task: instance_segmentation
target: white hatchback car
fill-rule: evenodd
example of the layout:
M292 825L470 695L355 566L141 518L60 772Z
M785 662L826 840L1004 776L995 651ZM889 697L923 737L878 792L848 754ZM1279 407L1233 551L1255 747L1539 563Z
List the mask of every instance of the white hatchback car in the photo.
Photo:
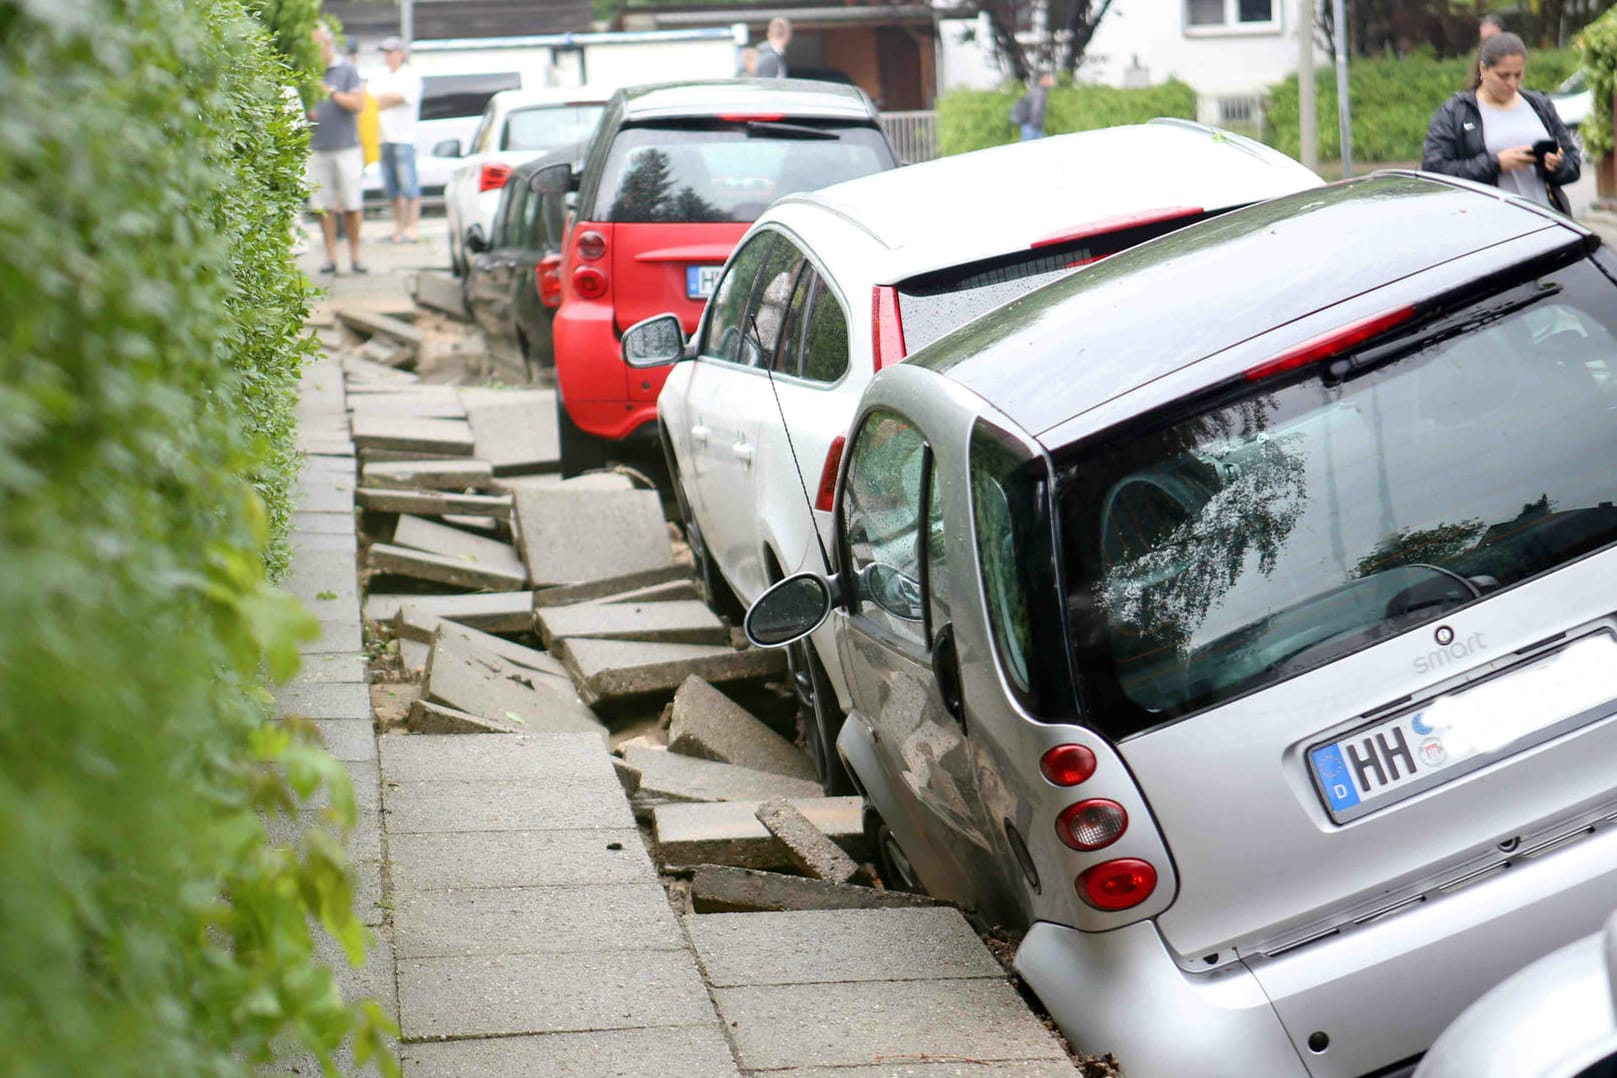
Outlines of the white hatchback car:
M503 91L492 95L467 150L446 185L444 194L452 267L457 275L464 276L467 266L465 235L472 225L480 225L485 236L490 235L502 188L513 168L549 151L588 141L604 111L610 91L587 87Z
M862 391L875 373L988 310L1105 256L1229 209L1320 185L1320 179L1294 160L1240 136L1185 121L1161 120L1008 145L881 173L780 200L761 216L731 257L692 344L658 397L661 434L688 536L710 604L734 614L777 580L804 568L823 569L821 536L830 537L831 498L845 435ZM851 790L833 747L849 700L831 639L823 632L789 652L807 745L829 792ZM639 346L625 334L625 358L635 346L643 357L682 340L671 326L648 326Z

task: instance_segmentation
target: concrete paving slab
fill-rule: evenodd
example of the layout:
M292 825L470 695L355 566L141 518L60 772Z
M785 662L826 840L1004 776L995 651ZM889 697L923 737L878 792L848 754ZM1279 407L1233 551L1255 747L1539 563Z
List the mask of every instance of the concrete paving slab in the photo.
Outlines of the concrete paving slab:
M347 407L356 415L400 418L405 417L421 418L466 419L466 414L456 395L429 392L433 387L409 387L412 391L388 394L357 394L348 400Z
M421 330L407 322L364 308L347 306L333 308L333 313L338 322L351 329L367 335L380 335L413 348L421 344L423 337Z
M488 633L517 633L531 631L533 624L532 591L512 591L431 596L423 595L372 595L366 599L364 616L369 620L392 622L405 605L412 606L415 618L430 616L445 619ZM430 640L430 634L423 639Z
M497 477L493 486L502 491L513 494L525 490L547 491L562 490L629 490L636 489L634 482L627 475L617 472L595 472L566 479L557 474L541 474ZM461 390L468 394L472 390Z
M463 322L471 320L465 304L465 290L464 281L445 271L429 271L423 270L416 275L414 281L414 298L418 305L444 314Z
M354 459L356 452L356 447L350 439L343 437L325 437L318 435L299 435L295 442L299 451L306 455L306 459L321 457L336 459Z
M676 801L759 801L778 795L810 799L821 792L818 783L723 763L698 759L646 746L629 746L624 754L624 761L641 773L639 796Z
M435 460L451 461L468 459L464 453L436 452L417 450L403 450L387 448L358 448L354 454L360 469L373 463L390 463L412 461Z
M395 417L361 412L354 415L351 438L359 450L372 449L412 452L426 452L468 457L473 454L474 445L469 425L462 420L425 418Z
M603 790L616 789L616 780L596 737L586 733L529 734L472 738L416 736L381 738L380 749L383 778L392 783L444 781L552 781L574 788L589 784Z
M607 731L591 709L557 679L540 671L520 667L485 652L477 652L440 635L428 662L425 675L426 696L433 701L476 714L500 718L535 733L552 732L595 732L605 744Z
M419 699L412 702L405 722L412 733L434 735L501 734L520 732L520 728L508 722L487 718ZM428 645L416 645L424 649Z
M403 604L410 601L439 598L434 596L419 596L410 594L374 593L365 598L362 608L362 618L367 621L374 621L386 624L392 622Z
M294 563L299 555L311 553L343 552L357 563L357 539L350 516L340 522L344 525L340 530L330 532L294 531L289 534L289 544L294 556Z
M548 779L537 782L445 782L405 783L391 782L384 792L385 825L389 834L551 830L597 830L634 826L633 816L618 786L606 791L588 786L567 786Z
M1051 1034L1030 1012L1012 987L1002 980L970 980L809 984L715 989L714 996L744 1069L820 1066L871 1066L902 1062L963 1060L980 1061L1046 1060L1055 1063L1068 1060Z
M410 1044L401 1047L401 1060L406 1078L490 1078L494 1076L521 1076L525 1078L646 1078L649 1066L662 1075L708 1078L739 1078L727 1043L714 1022L699 1026L583 1032Z
M474 533L504 540L509 533L509 525L506 519L497 519L491 516L477 516L455 513L445 513L441 519L446 523Z
M516 391L466 400L467 415L474 435L476 457L491 462L496 475L504 476L556 471L559 467L559 445L555 397L553 390Z
M630 642L610 640L571 639L558 641L555 653L566 663L585 702L593 703L674 691L687 677L695 675L711 683L752 680L781 675L786 671L783 651L756 649L738 652L723 646Z
M400 639L398 643L399 654L401 663L406 670L416 674L424 674L425 667L430 660L431 645L419 641Z
M701 960L708 983L716 988L744 986L874 981L878 982L974 978L1005 979L1004 971L957 909L946 908L718 914L687 917L686 928Z
M372 721L367 717L362 719L347 719L313 720L324 745L336 759L347 762L358 762L373 761L377 758L376 741Z
M786 849L788 856L797 870L809 878L842 884L857 882L862 869L803 814L784 799L774 798L756 809L756 817Z
M352 478L340 479L324 475L303 476L293 485L292 498L299 511L306 513L336 513L351 515L353 511L355 482Z
M727 866L699 865L692 874L690 892L694 908L698 914L745 912L832 910L864 910L938 906L946 904L933 898L901 892L832 883L795 876Z
M371 713L368 686L362 682L322 682L281 686L274 691L278 714L315 719L362 719L369 724Z
M444 641L450 647L468 651L492 654L516 666L543 674L556 683L552 687L572 689L570 677L562 663L550 653L530 648L507 639L466 626L450 620L441 619L435 624L432 639ZM415 613L408 608L400 613L399 625L402 629Z
M1070 1061L984 1061L962 1060L951 1062L904 1064L890 1061L869 1067L795 1068L767 1071L769 1078L1072 1078L1080 1073Z
M698 644L723 644L729 641L729 628L698 599L658 602L588 603L538 609L536 613L536 627L547 647L557 638L613 639Z
M393 391L402 386L412 386L421 382L418 375L368 361L351 352L342 352L340 359L346 377L345 390L350 399L359 394L379 388Z
M415 516L406 515L399 518L393 537L393 545L420 550L498 572L507 576L521 578L525 571L523 563L515 548L507 543L470 534L459 529Z
M554 490L521 490L515 495L523 555L536 586L543 587L577 583L667 567L674 562L659 495L651 490L610 491L566 489L565 485Z
M643 883L657 879L636 829L623 828L615 830L576 830L457 832L389 834L388 847L392 886L396 894L427 890L558 885ZM456 741L484 741L490 737L459 737Z
M534 604L536 608L574 604L594 600L605 600L612 596L641 589L682 582L691 582L689 567L676 564L672 564L657 569L638 571L572 585L565 585L536 590Z
M290 520L290 528L293 534L314 535L353 535L355 527L354 519L351 513L347 514L320 513L299 510L292 512Z
M505 591L520 591L526 586L526 575L392 544L376 543L370 548L367 558L367 566L376 571L397 574L474 590Z
M813 765L802 751L700 677L691 676L681 684L674 697L669 732L671 750L685 755L723 762L813 781L815 777Z
M399 897L394 910L394 939L400 957L408 958L482 954L524 954L670 950L683 952L687 945L661 884L653 881L642 884L478 889L419 892Z
M354 500L362 508L379 512L441 517L463 514L478 514L494 520L508 520L513 509L510 496L487 496L362 487L354 492Z
M478 459L451 461L416 461L378 462L365 465L361 476L362 484L366 488L463 492L471 489L487 489L493 478L492 468L487 461Z
M666 865L712 864L769 870L790 870L793 866L783 847L755 816L761 801L665 803L651 809L658 861ZM789 802L858 862L868 862L873 858L862 825L863 802L857 795L848 797L795 799Z
M303 656L300 668L289 684L294 686L321 683L355 683L362 684L367 681L365 661L362 653L330 653Z
M687 577L663 583L603 596L596 601L609 604L670 602L684 600L699 600L703 597L694 579Z
M413 369L416 365L416 353L414 349L394 341L381 338L373 338L359 347L358 356L362 359L375 363L401 368Z
M413 1039L676 1026L710 1025L715 1021L707 991L686 953L643 951L596 954L448 957L399 960L398 967L401 1026L405 1039Z
M327 611L320 608L310 611L317 617L320 628L319 634L314 640L300 643L299 652L303 654L360 651L364 645L362 627L358 617L326 617ZM330 604L334 607L340 604Z

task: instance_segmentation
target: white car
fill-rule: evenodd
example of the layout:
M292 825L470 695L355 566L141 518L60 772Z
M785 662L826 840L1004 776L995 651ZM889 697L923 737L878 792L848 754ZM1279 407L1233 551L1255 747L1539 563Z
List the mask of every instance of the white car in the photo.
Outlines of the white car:
M480 225L485 236L490 235L501 189L513 168L549 151L588 141L605 108L610 91L586 87L504 91L492 95L464 156L446 184L444 195L452 264L455 274L464 276L467 266L465 235L472 225Z
M1191 122L1164 120L1008 145L884 172L780 200L758 219L727 264L697 332L658 398L661 434L692 549L711 602L724 613L741 610L775 581L803 569L826 570L821 551L832 537L831 502L846 431L871 376L976 317L1092 261L1226 210L1322 184L1298 162L1245 138ZM789 652L807 745L829 792L851 789L833 747L849 700L831 636L824 630ZM626 333L623 353L631 365L681 339L675 327L645 324L645 340Z

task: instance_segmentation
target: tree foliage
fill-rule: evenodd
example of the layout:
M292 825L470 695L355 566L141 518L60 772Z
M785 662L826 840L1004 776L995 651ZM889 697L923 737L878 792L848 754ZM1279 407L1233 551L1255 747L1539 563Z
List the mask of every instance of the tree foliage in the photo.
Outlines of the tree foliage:
M1040 71L1059 72L1070 76L1075 72L1100 24L1112 7L1114 0L981 0L967 8L985 14L991 31L993 51L1007 75L1019 81L1027 81Z
M1158 86L1136 89L1121 89L1099 85L1057 86L1048 91L1044 130L1051 135L1145 121L1158 116L1192 118L1196 117L1196 94L1187 84L1173 80ZM937 102L940 150L947 155L1013 142L1018 133L1007 117L1023 88L1008 85L995 90L955 89L941 96Z
M1530 48L1566 48L1580 29L1609 6L1609 0L1538 0L1506 10L1502 4L1479 5L1471 0L1353 0L1347 7L1350 54L1361 56L1388 54L1402 56L1425 51L1444 57L1471 57L1477 49L1480 16L1489 11L1499 12L1507 30L1520 36ZM1334 46L1333 5L1330 0L1318 0L1316 22L1323 45Z
M1614 93L1617 89L1617 7L1613 7L1583 31L1578 40L1580 58L1595 104L1588 119L1580 128L1580 133L1591 161L1614 151L1613 112Z

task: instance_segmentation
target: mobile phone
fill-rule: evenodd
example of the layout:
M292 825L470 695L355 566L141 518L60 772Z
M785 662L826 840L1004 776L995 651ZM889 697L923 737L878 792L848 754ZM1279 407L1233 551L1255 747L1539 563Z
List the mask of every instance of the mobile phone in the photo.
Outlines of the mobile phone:
M1543 139L1535 142L1531 149L1532 156L1541 163L1547 155L1559 151L1558 143L1553 139Z

